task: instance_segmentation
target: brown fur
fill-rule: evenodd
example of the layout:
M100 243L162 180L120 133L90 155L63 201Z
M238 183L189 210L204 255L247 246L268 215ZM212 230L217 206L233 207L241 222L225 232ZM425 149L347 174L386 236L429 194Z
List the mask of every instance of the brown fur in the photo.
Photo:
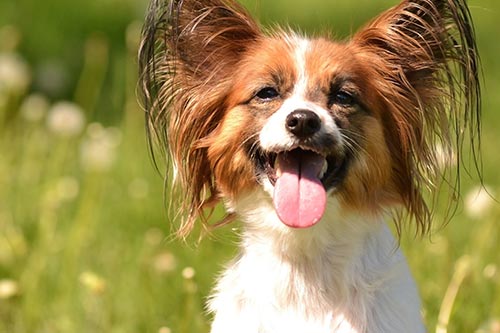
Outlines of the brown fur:
M376 87L382 102L381 107L389 111L384 114L384 126L390 151L394 161L394 171L397 175L396 186L410 215L414 217L423 232L429 231L431 212L423 197L426 188L433 194L437 193L439 179L442 171L439 166L439 158L436 154L436 143L440 143L448 151L455 150L457 161L448 161L460 167L462 148L467 127L475 160L478 152L480 125L480 89L478 75L478 57L470 15L465 1L451 0L420 0L416 1L404 1L398 6L381 15L353 38L353 43L358 44L365 59L373 63L373 68L377 70L376 76L381 78ZM444 180L455 185L458 192L460 172L455 180Z
M140 76L147 119L147 126L152 140L159 142L170 152L172 161L177 169L176 182L183 195L178 196L181 210L187 216L178 232L183 236L188 234L198 217L204 218L204 209L207 203L217 200L218 192L215 186L207 149L201 142L215 130L224 113L226 92L229 88L228 79L233 74L237 61L248 45L260 37L259 29L243 8L233 1L215 0L174 1L152 0L144 29L139 58L141 71Z
M327 103L327 91L333 79L348 75L362 98L367 114L354 110L352 115L346 110L331 110L337 119L353 137L359 156L350 169L341 191L344 204L352 209L377 212L387 205L402 204L423 233L429 230L431 211L423 196L426 189L435 194L442 172L434 146L439 143L448 150L456 150L457 166L461 161L461 151L465 140L470 140L475 159L478 151L479 119L479 100L478 59L470 15L464 0L408 0L384 13L357 33L348 43L333 43L324 39L314 40L307 59L308 79L311 83L308 97L316 103ZM189 0L179 1L153 0L144 30L140 53L141 81L150 137L169 151L177 173L176 183L185 195L179 196L185 219L179 233L184 236L191 231L197 217L205 221L205 207L223 198L231 200L241 193L258 186L251 157L251 149L266 118L280 107L279 101L271 107L252 104L251 99L259 87L271 81L281 88L283 97L291 90L296 79L284 32L266 37L244 9L232 0ZM459 171L456 180L446 180L458 188ZM470 132L467 139L463 132L468 128Z

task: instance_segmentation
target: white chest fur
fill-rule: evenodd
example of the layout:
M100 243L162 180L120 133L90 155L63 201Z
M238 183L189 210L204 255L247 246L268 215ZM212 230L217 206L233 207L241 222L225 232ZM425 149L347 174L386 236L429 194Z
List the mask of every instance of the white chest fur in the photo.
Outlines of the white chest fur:
M418 293L406 263L388 227L382 221L339 216L335 207L329 209L321 222L311 229L297 230L286 228L279 222L271 207L254 198L250 201L244 201L235 208L245 219L241 253L228 267L219 280L214 294L209 303L209 308L215 315L211 333L300 333L420 333L425 331L421 319Z

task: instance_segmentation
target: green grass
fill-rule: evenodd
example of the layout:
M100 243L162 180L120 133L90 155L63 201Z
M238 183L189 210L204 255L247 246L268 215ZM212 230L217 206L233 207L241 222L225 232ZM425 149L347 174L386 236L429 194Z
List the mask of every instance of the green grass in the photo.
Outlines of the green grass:
M137 37L146 1L79 0L67 1L4 0L0 5L0 62L11 61L9 69L18 64L17 81L0 81L0 332L12 333L37 332L207 332L209 319L204 313L204 303L217 272L235 252L235 239L229 226L197 245L180 243L171 238L171 218L164 207L169 198L163 191L162 177L153 167L146 143L143 116L135 97ZM434 232L432 238L413 239L408 232L401 241L422 294L429 333L435 331L440 310L444 319L449 319L448 332L499 332L500 302L499 205L494 203L474 214L465 201L449 225ZM500 3L495 0L470 0L484 68L483 151L485 183L493 193L500 193L498 134L500 99L499 25ZM270 2L246 0L245 4L267 25L276 22L300 27L309 32L320 32L332 26L340 37L346 36L372 16L396 1L331 1L319 0L297 1L277 0ZM476 179L463 179L464 198L480 182ZM70 114L60 122L53 118L57 110L64 109ZM6 60L6 54L17 54L17 60ZM57 104L62 100L70 101L76 105ZM85 120L74 117L83 113ZM438 208L437 219L443 212Z

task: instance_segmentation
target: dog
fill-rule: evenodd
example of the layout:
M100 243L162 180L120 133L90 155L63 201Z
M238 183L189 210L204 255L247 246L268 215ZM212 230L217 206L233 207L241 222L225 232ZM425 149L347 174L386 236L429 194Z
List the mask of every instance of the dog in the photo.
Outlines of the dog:
M337 41L327 36L310 38L286 28L263 29L242 5L232 0L152 0L144 25L139 53L140 87L150 141L161 148L170 165L175 203L183 217L177 233L184 238L197 224L210 229L210 215L217 203L223 203L228 215L218 224L226 224L237 218L242 222L240 253L222 273L207 306L213 314L212 333L320 333L425 333L418 291L398 242L387 222L395 221L398 235L405 221L410 220L420 234L429 233L433 211L433 199L441 186L450 185L452 193L458 192L463 150L469 149L477 162L480 128L480 103L479 60L471 15L465 0L405 0L381 14L346 40Z

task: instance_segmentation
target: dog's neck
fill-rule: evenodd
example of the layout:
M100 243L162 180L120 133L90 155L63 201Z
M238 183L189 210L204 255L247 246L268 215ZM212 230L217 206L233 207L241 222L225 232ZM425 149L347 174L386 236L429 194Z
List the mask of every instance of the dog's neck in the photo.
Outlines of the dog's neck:
M386 276L386 271L392 264L393 255L397 249L397 243L385 223L383 217L365 216L350 214L341 211L335 199L331 199L325 215L321 221L313 227L305 229L292 229L281 223L274 212L272 205L266 198L265 193L261 196L253 195L251 200L241 202L237 208L244 219L244 225L242 235L242 256L254 259L253 265L261 265L265 271L265 265L269 265L268 270L293 268L293 276L303 276L306 284L313 285L324 283L331 286L339 285L339 293L349 284L359 279L352 276L363 272L363 277L373 281L377 279L377 271Z
M285 262L289 261L293 263L322 260L339 260L333 265L339 268L359 257L367 246L379 246L383 244L370 244L377 241L381 232L386 229L384 217L363 215L343 212L335 198L331 198L322 221L307 229L295 229L287 227L278 219L271 202L264 193L255 193L249 197L239 201L237 206L231 207L243 218L242 248L247 252L261 253L274 256ZM391 235L386 245L395 251L396 245ZM387 238L386 234L383 238Z
M254 194L246 200L239 200L238 205L233 207L244 219L242 235L241 254L233 263L231 267L222 277L218 286L226 292L218 292L221 297L216 300L224 302L229 290L248 299L258 307L266 308L270 306L280 309L289 314L297 313L313 318L330 318L332 325L353 325L357 330L346 330L350 332L363 332L366 324L372 315L370 304L376 290L388 280L401 274L400 263L403 259L397 250L397 243L381 217L357 216L340 212L334 200L332 200L323 219L316 225L307 229L292 229L283 225L274 212L271 204L264 193L260 196ZM218 301L211 304L216 309Z

